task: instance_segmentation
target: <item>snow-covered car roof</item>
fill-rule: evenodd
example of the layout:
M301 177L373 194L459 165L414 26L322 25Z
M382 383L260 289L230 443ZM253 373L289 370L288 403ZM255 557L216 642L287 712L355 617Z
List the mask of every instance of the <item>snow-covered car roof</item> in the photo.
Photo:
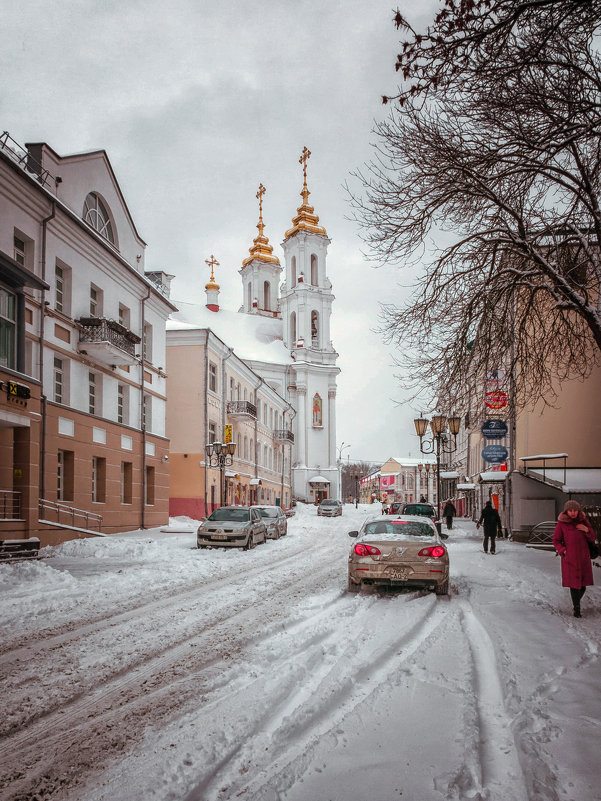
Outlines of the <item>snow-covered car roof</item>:
M364 523L359 533L359 539L366 540L396 540L400 538L409 538L413 541L423 539L430 541L432 537L438 537L437 529L430 519L423 516L411 515L384 515L370 519Z

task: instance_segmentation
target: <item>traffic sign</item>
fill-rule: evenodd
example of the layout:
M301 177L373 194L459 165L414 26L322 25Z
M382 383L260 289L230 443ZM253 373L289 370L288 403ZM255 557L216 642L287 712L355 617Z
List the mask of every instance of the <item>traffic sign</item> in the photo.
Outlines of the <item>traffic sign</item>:
M502 391L492 391L486 393L485 398L485 403L488 408L497 409L504 408L507 404L508 397L506 393Z
M506 421L499 419L489 419L482 422L481 431L482 435L487 439L499 439L504 437L507 435L508 427Z

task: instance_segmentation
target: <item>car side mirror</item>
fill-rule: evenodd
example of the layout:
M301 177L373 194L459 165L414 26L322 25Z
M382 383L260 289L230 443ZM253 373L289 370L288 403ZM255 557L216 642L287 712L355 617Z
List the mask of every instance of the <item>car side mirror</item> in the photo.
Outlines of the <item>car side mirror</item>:
M350 531L348 534L349 537L354 537L352 538L358 537L359 532L357 531Z

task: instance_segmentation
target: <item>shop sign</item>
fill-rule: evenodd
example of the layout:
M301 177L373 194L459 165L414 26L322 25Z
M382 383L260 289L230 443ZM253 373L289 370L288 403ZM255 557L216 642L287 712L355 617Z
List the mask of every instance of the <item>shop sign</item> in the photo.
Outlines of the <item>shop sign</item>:
M508 398L506 393L502 391L492 391L486 393L485 398L485 403L488 408L496 409L500 409L506 407Z
M487 439L499 439L504 437L507 435L508 429L507 423L503 420L499 419L488 419L482 423L481 430L482 435Z
M5 382L0 382L0 389L5 390L8 396L25 400L30 399L30 390L29 386L20 384L9 380Z
M229 443L233 441L233 425L229 424L224 426L224 442L225 444Z
M484 461L493 464L499 464L505 462L508 456L508 451L505 446L496 444L491 444L483 447L481 454Z

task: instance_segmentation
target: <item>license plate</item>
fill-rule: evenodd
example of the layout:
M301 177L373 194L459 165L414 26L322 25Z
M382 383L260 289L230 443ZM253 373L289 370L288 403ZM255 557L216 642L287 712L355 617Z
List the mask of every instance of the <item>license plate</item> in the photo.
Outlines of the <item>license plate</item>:
M213 539L220 540L227 540L228 538L228 536L224 534L214 534L210 537Z
M387 573L391 579L406 580L409 574L409 569L405 568L399 569L392 569Z

